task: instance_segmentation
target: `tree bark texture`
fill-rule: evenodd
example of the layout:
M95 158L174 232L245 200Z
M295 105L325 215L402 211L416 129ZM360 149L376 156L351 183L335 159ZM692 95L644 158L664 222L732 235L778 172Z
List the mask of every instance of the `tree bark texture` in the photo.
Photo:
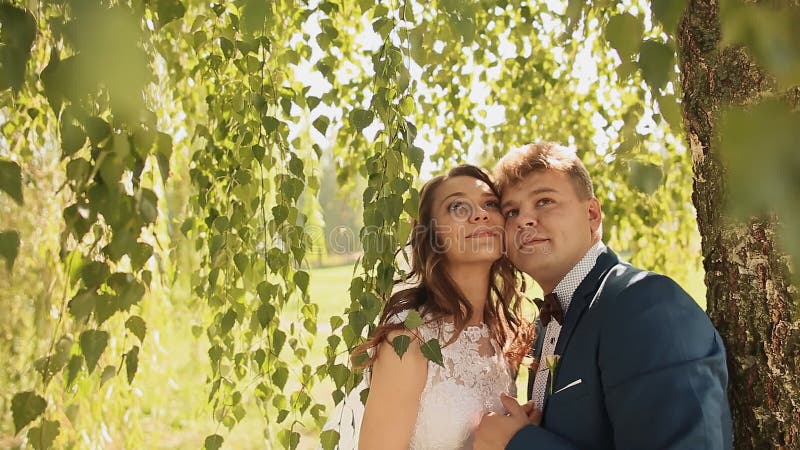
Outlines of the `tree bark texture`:
M754 218L746 223L726 217L724 205L726 198L725 170L720 157L720 137L716 132L720 110L727 105L746 107L759 101L765 93L774 93L774 81L759 69L744 49L737 47L720 47L719 3L715 0L690 0L678 33L679 61L682 77L684 125L693 159L694 181L693 198L700 230L706 276L708 313L723 337L728 354L729 396L734 422L734 447L740 449L800 449L800 329L797 286L793 285L789 258L776 248L776 224L774 218ZM800 89L781 96L798 107ZM754 149L753 157L758 157L758 149Z

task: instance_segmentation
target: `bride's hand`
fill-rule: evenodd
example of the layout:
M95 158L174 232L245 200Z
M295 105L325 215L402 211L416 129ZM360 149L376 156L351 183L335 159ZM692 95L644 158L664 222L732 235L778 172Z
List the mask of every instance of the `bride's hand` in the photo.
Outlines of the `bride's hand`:
M540 425L542 417L542 412L539 410L534 408L533 402L532 400L523 405L523 409L530 423L536 426Z

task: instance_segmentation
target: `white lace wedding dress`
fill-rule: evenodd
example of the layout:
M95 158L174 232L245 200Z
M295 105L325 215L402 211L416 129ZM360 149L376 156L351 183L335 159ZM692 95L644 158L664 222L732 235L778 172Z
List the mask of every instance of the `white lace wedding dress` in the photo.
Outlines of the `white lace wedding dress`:
M411 449L449 450L472 449L474 431L487 412L506 413L500 401L500 393L506 393L515 398L516 389L510 368L500 346L491 337L489 328L485 324L465 328L454 342L442 348L443 366L429 361L427 380L421 396L417 419L410 445ZM339 449L356 449L363 411L359 393L369 384L369 377L365 376L364 382L353 390L350 396L340 404L323 429L336 429L340 435ZM443 346L453 335L454 327L450 322L436 321L423 324L417 330L424 341L437 337ZM407 314L402 314L396 320L402 322Z

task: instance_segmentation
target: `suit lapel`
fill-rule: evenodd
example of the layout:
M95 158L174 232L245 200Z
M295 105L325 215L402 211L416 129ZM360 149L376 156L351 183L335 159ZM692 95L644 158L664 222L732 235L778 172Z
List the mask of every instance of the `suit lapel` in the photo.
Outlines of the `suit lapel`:
M563 355L566 348L581 318L598 289L602 281L610 269L619 263L619 259L615 253L607 247L599 256L595 265L578 287L573 295L568 311L566 313L564 323L560 332L556 346L554 350L554 355ZM549 389L545 393L545 405L549 395Z

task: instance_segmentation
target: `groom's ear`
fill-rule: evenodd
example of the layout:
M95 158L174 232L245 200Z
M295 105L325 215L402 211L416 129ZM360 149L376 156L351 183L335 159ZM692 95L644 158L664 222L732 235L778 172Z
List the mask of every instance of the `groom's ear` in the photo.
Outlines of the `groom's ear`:
M587 209L588 218L590 223L590 228L593 234L597 233L600 228L602 224L602 211L601 206L599 201L596 197L592 197L588 202Z

